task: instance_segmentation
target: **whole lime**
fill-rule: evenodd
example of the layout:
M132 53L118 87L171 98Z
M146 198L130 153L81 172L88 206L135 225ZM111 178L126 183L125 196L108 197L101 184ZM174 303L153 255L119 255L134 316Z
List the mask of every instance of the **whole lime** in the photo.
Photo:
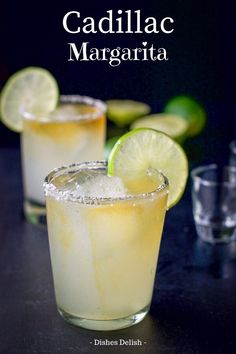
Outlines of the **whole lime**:
M189 123L187 134L189 137L197 135L202 131L206 123L206 113L202 105L192 97L184 95L180 95L172 98L168 101L163 111L170 114L176 114L181 116Z

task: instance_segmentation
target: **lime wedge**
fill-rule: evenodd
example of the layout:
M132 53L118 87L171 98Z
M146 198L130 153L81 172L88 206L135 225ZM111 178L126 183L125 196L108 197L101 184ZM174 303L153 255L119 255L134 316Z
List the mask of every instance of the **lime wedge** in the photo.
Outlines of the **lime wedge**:
M131 123L136 119L149 113L151 109L150 110L150 106L144 103L136 101L128 100L108 100L107 102L106 100L108 111L107 109L107 113L108 119L109 119L114 122L117 126L122 127L123 127L130 124Z
M23 125L23 118L21 112L26 111L32 114L42 115L47 114L54 110L58 102L59 92L56 80L54 78L48 71L42 68L31 67L20 70L8 79L8 80L3 88L1 95L0 108L2 122L10 129L17 132L22 131Z
M187 135L192 136L198 135L203 129L205 125L206 121L206 113L203 107L194 98L187 96L177 96L169 100L165 106L164 111L169 114L176 114L182 116L189 124Z
M131 125L131 129L144 128L151 128L162 132L168 135L175 140L180 143L182 143L185 139L188 128L188 124L186 120L180 116L162 113L158 114L154 114L141 118L137 120Z
M176 142L166 135L153 129L145 128L142 128L133 130L121 137L114 146L108 160L108 174L114 176L119 176L125 183L125 179L129 177L126 172L130 169L141 176L151 169L159 170L169 179L169 186L168 209L174 205L180 200L185 188L188 174L188 165L187 158L184 151Z

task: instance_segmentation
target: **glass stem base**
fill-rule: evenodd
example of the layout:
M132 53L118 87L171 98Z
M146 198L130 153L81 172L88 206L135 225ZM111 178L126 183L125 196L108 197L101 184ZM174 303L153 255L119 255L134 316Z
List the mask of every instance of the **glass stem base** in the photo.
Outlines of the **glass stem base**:
M225 227L220 225L216 227L213 225L203 225L199 223L196 222L196 229L197 233L202 240L209 243L214 244L228 243L235 240L236 238L236 230L235 225L232 227Z
M58 309L59 313L63 318L65 320L71 324L84 328L92 330L103 331L107 331L118 330L120 329L129 327L134 325L142 321L149 311L150 306L146 306L146 307L136 313L123 318L114 319L110 320L96 320L81 318L74 315L70 314L59 308Z

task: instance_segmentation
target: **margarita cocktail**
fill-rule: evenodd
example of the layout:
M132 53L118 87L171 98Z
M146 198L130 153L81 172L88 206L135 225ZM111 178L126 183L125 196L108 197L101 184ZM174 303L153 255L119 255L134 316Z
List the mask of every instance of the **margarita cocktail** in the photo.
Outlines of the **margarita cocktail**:
M25 199L24 204L24 210L27 218L33 222L40 222L45 216L45 201L43 189L43 182L45 177L51 170L57 166L78 162L102 159L104 151L105 131L105 103L88 97L76 96L61 96L60 103L56 109L51 114L39 116L24 112L23 127L21 135L21 145L23 172L23 179Z
M0 115L3 123L10 129L21 134L21 147L24 193L24 210L27 220L34 223L46 223L46 217L45 200L43 190L43 182L46 175L55 167L76 162L95 160L103 158L106 126L105 117L106 105L101 101L89 97L73 95L60 96L58 85L52 74L43 68L35 67L28 67L17 72L8 79L1 92L0 105Z
M90 162L60 168L49 174L45 184L48 230L56 299L59 312L67 320L73 324L87 328L101 330L111 330L129 326L142 320L149 310L151 301L156 267L167 203L168 187L167 179L156 170L152 170L142 179L143 183L137 194L137 188L131 189L129 184L125 185L120 177L107 176L107 167L105 162Z
M76 325L91 329L104 330L111 330L130 326L142 320L148 312L151 300L162 231L166 210L178 202L185 188L187 177L187 159L181 147L168 136L152 129L135 129L121 137L112 149L107 162L88 162L59 168L51 172L47 177L44 185L46 197L48 229L52 267L57 305L60 313L65 319Z

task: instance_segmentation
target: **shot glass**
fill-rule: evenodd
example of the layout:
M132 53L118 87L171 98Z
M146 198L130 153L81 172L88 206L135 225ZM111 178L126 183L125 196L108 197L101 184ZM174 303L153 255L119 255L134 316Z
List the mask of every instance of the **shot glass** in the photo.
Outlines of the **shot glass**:
M236 168L236 140L233 140L229 145L230 150L230 154L229 165L231 166L235 166Z
M202 240L213 244L229 242L235 240L236 234L236 168L232 167L225 167L221 170L217 165L213 164L211 165L201 166L193 169L191 173L192 181L192 193L193 213L197 234Z
M23 131L21 135L21 148L24 195L24 211L26 219L31 222L37 224L46 224L46 215L45 200L43 186L45 176L55 167L66 164L71 164L75 162L89 161L103 158L106 126L105 117L106 105L101 101L89 97L88 96L60 96L60 103L58 108L48 116L34 116L26 111L22 113L24 118L23 125Z
M49 242L56 300L59 313L64 319L73 324L82 327L95 330L113 330L128 327L141 321L149 311L152 295L156 268L162 232L166 210L168 191L168 181L161 173L152 171L152 178L156 178L155 188L147 193L130 195L123 190L117 177L113 179L107 176L107 166L105 162L88 162L60 168L53 171L47 176L44 185L46 197Z

